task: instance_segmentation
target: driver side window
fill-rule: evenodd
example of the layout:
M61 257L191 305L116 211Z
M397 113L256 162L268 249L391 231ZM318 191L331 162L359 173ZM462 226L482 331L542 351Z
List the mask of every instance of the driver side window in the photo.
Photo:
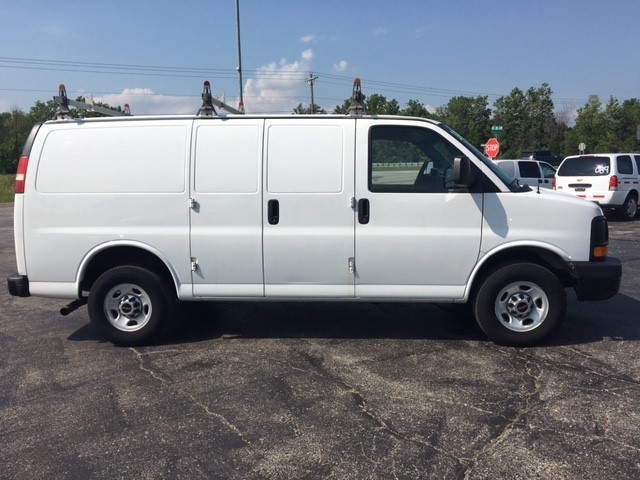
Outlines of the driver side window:
M370 129L369 168L369 191L374 192L385 192L408 193L412 192L429 193L446 193L453 185L453 165L455 157L463 154L437 133L427 128L398 126L375 126Z

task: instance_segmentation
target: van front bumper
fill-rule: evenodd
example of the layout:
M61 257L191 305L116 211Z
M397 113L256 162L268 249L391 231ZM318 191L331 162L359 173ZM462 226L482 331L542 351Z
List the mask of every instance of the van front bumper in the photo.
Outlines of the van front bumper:
M10 294L13 296L24 297L30 297L29 286L29 281L27 275L16 275L11 276L7 278L8 289Z
M574 287L578 300L582 301L597 300L605 300L611 298L619 292L621 282L622 270L620 259L610 257L606 260L601 262L574 262L573 264L576 283Z

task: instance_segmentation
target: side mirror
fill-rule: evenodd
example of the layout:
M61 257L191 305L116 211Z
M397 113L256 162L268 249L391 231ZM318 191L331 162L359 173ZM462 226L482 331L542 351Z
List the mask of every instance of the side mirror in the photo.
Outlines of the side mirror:
M454 172L454 183L456 188L469 188L473 183L473 178L471 175L471 162L468 157L460 156L454 157L454 166L453 164Z

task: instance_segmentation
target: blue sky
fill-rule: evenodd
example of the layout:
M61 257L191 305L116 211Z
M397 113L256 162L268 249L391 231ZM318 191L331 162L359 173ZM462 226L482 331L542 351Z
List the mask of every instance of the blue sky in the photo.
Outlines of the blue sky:
M597 94L605 103L611 95L621 100L640 97L640 0L631 0L391 0L240 0L243 84L247 112L290 112L298 103L309 104L311 91L305 80L311 71L318 76L314 86L315 102L330 111L350 96L354 76L362 78L364 95L378 93L398 100L402 107L411 98L433 107L446 104L452 96L488 95L490 102L518 87L524 90L549 83L557 110L574 110L584 105L589 95ZM214 94L223 93L228 104L237 105L238 91L235 0L61 0L0 0L0 112L16 108L27 110L38 100L49 101L63 82L72 98L82 94L115 105L129 103L134 114L195 112L199 106L203 80L210 80Z

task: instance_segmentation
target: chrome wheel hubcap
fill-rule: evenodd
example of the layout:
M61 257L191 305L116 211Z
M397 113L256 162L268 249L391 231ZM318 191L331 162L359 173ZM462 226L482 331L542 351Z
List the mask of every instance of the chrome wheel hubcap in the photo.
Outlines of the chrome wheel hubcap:
M543 323L549 312L549 301L543 289L534 283L530 282L514 282L504 287L499 293L496 298L495 305L495 313L497 317L507 329L517 332L525 332L533 330L538 327Z
M105 315L111 325L120 331L130 332L138 330L142 328L149 322L152 312L152 304L149 296L140 286L133 284L119 284L111 289L104 298L104 309Z

